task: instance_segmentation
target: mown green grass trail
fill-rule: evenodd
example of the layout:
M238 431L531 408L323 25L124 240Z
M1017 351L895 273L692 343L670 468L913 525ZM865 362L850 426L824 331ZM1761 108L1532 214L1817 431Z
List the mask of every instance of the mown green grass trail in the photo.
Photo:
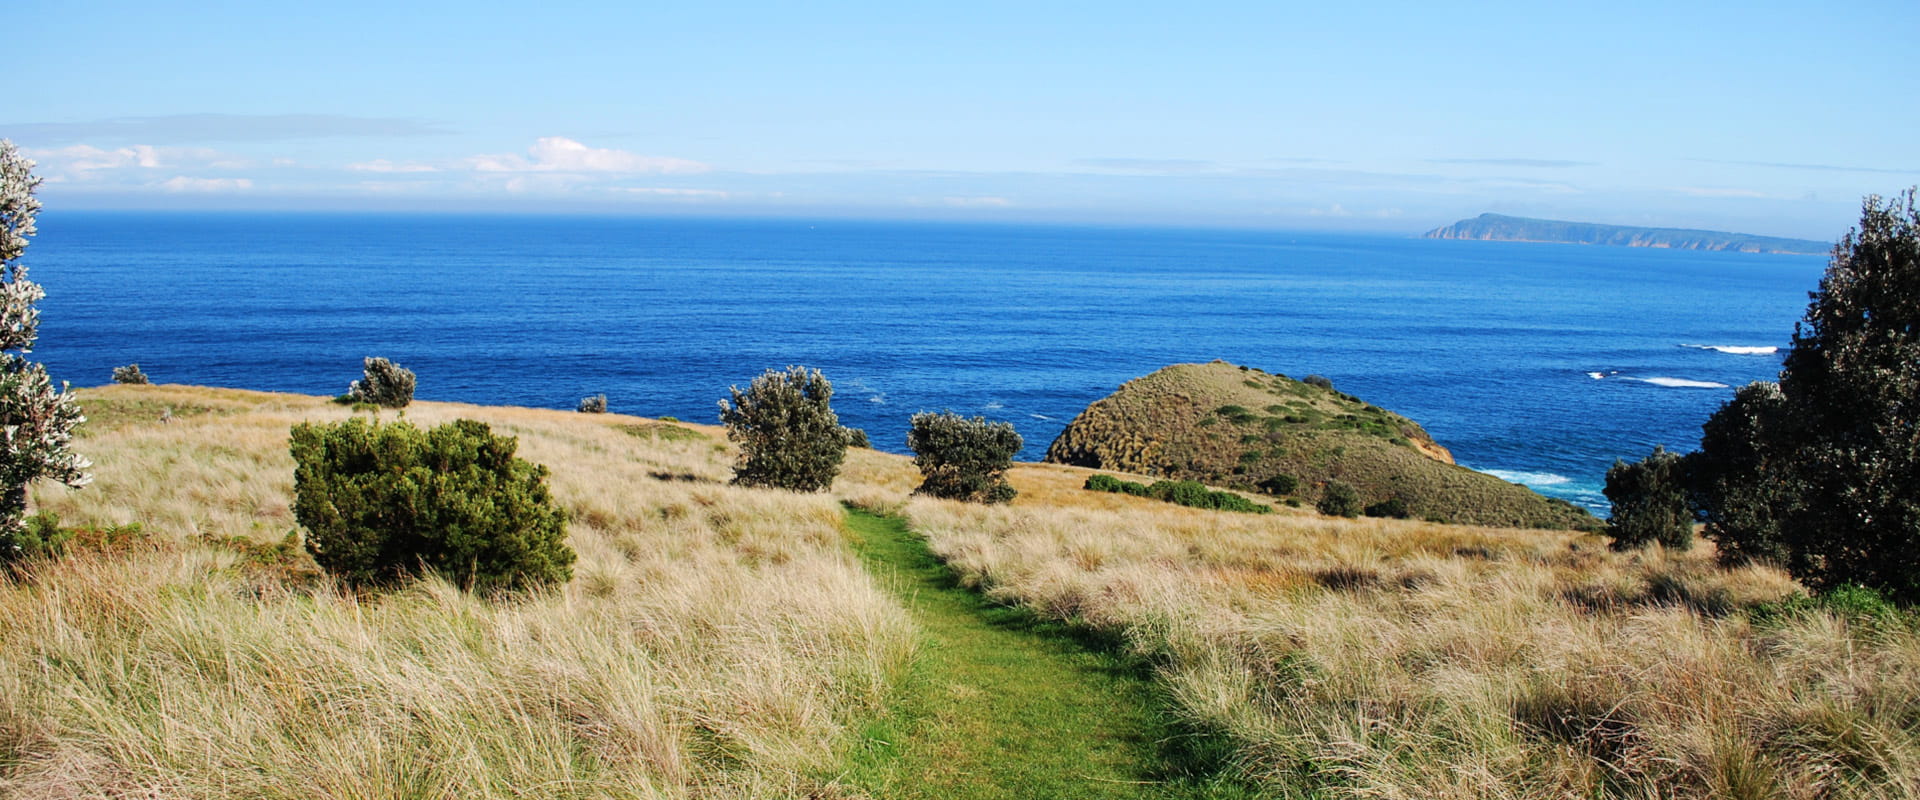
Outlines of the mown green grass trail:
M1063 625L1042 621L1026 611L994 603L956 583L954 575L900 519L849 509L846 520L861 558L889 590L900 597L924 631L923 651L888 715L863 730L863 742L842 780L887 800L993 798L1239 798L1249 793L1236 783L1206 775L1193 739L1182 734L1163 713L1147 671Z

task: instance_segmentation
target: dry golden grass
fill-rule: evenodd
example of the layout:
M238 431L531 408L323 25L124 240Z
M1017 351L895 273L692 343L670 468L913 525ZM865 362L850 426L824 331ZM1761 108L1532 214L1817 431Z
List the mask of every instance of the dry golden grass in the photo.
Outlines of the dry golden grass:
M1920 635L1911 626L1863 624L1818 611L1758 625L1740 610L1800 592L1792 581L1772 569L1718 569L1709 552L1616 554L1589 536L1375 520L1343 521L1298 514L1273 518L1199 511L1065 489L1085 472L1028 468L1015 473L1024 495L1011 507L991 509L916 498L904 507L912 523L966 578L994 596L1118 635L1155 664L1178 712L1195 728L1224 735L1234 746L1237 769L1282 796L1439 798L1678 797L1920 797Z
M220 537L278 540L293 528L288 427L296 421L344 418L350 412L316 398L169 387L110 387L84 392L104 420L79 443L96 464L97 484L84 490L42 489L34 499L72 526L141 523L152 544L73 556L0 588L0 795L24 797L770 797L829 791L855 722L872 716L913 651L912 624L848 555L834 499L727 487L728 457L721 439L638 438L615 427L638 419L418 402L405 417L425 426L467 416L519 437L520 455L551 467L554 496L572 513L568 540L580 555L573 582L553 593L499 601L475 598L435 580L392 595L356 599L320 581L304 585L246 567Z

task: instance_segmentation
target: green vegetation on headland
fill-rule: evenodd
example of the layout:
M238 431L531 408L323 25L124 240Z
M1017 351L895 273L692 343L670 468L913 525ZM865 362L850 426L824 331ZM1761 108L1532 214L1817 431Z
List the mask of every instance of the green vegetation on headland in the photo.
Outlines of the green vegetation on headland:
M1437 521L1512 527L1598 529L1600 522L1573 505L1452 463L1451 455L1413 421L1343 393L1317 375L1301 380L1216 360L1206 364L1177 364L1128 382L1078 415L1048 449L1047 462L1184 480L1316 502L1330 486L1350 485L1364 508L1396 500L1405 515Z
M1832 244L1818 241L1690 229L1637 227L1525 218L1487 213L1427 232L1424 238L1590 244L1616 246L1771 253L1824 255L1832 250Z

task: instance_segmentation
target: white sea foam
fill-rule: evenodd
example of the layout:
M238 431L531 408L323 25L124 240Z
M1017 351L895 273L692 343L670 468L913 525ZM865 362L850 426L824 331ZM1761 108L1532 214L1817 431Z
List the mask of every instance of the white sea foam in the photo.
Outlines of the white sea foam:
M1680 347L1708 350L1729 354L1742 355L1759 355L1772 354L1778 352L1780 348L1776 346L1709 345L1684 344Z
M1035 413L1028 415L1035 419L1051 421L1055 419L1055 418L1046 415Z
M999 410L1004 408L1004 404L998 401L991 401L983 405L983 410Z
M1488 469L1480 471L1511 483L1518 483L1530 486L1553 486L1571 483L1572 479L1568 477L1552 473L1505 470Z
M1598 372L1588 372L1587 375L1591 378L1595 380L1600 380L1605 377L1602 373Z
M1715 388L1719 389L1730 388L1727 384L1709 381L1705 381L1668 377L1659 377L1643 378L1622 376L1624 379L1638 381L1658 386L1670 388Z

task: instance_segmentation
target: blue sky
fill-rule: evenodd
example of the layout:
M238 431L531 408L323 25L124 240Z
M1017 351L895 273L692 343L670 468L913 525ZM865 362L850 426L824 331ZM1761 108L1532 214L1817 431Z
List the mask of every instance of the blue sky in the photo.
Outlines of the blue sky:
M1632 224L1692 226L1831 240L1856 220L1861 196L1920 184L1920 73L1901 65L1920 34L1920 3L1902 2L1437 4L1133 3L397 3L143 3L13 0L6 16L10 75L0 130L39 161L50 207L459 210L947 219L1371 230L1414 233L1484 211Z

